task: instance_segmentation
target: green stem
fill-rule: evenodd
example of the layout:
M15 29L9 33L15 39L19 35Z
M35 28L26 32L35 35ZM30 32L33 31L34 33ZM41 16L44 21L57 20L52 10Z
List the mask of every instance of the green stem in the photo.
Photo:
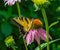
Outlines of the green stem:
M42 45L38 44L39 48L39 50L42 50L41 46Z
M26 41L24 37L23 38L23 39L26 50L28 50L26 43Z
M19 17L21 17L20 8L19 3L17 1L16 3L18 11ZM24 37L23 39L26 50L28 50L25 39Z
M48 22L45 10L44 8L41 8L41 10L44 20L46 28L46 32L47 40L47 50L49 50L49 29Z
M21 14L20 11L20 7L18 2L16 2L18 13L20 18Z
M14 46L12 45L10 46L13 48L11 49L16 50Z

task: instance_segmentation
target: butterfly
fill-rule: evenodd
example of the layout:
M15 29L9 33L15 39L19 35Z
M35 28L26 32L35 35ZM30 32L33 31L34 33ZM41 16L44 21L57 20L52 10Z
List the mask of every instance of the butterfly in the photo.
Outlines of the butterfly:
M16 23L20 25L20 28L21 32L25 32L23 33L28 32L30 32L28 31L34 27L35 26L33 25L38 26L40 27L42 24L42 22L38 19L32 19L24 17L16 17L12 19L16 22Z
M23 31L28 32L30 29L32 25L32 19L31 19L24 17L16 17L12 19L16 22L16 23L20 25L20 29L25 30Z

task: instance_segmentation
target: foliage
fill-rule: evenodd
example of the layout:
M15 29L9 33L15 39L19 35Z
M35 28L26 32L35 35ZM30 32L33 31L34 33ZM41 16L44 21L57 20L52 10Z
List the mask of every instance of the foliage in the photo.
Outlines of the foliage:
M7 48L4 41L8 36L12 35L14 39L15 43L15 46L13 46L17 49L15 50L25 50L24 42L23 41L23 37L20 37L20 34L19 29L17 24L16 26L16 24L13 20L13 19L11 18L16 17L18 16L17 7L15 3L13 6L7 6L9 5L4 6L4 4L3 0L0 0L0 50L10 50L8 49L12 50L11 46L10 49L8 46ZM51 3L47 6L46 6L45 10L46 9L47 16L49 25L49 30L51 37L52 35L52 40L57 39L59 39L60 37L60 0L49 0L50 2ZM20 4L19 2L20 6L21 14L23 17L27 17L31 19L33 18L37 18L40 19L43 23L43 28L45 28L44 21L42 17L42 14L39 8L37 11L35 11L36 9L32 1L30 0L24 1L26 0L22 0ZM53 50L60 50L60 41L56 41L58 42L55 42L50 45L50 49ZM29 50L33 50L38 46L36 42L34 42L28 46L28 48ZM41 41L42 45L44 41ZM45 47L43 50L44 50L47 48Z

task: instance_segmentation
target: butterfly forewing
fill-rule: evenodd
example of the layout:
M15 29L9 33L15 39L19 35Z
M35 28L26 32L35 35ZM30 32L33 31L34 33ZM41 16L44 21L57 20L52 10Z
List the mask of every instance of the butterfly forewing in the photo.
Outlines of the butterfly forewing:
M19 17L15 18L17 17L13 18L14 21L20 25L22 25L19 27L23 26L23 30L26 32L28 32L30 29L32 24L32 20L28 18L22 17L21 18Z

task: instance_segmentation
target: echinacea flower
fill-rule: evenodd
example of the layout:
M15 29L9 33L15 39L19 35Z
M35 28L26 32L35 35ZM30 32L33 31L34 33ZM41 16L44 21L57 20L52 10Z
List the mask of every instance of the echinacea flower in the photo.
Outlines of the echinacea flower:
M15 2L21 2L21 0L4 0L5 6L7 4L11 6L15 4Z
M45 42L46 40L46 31L42 28L38 28L40 29L34 29L30 30L26 37L26 41L27 45L31 44L34 40L35 39L39 45L40 43L40 39L44 40ZM49 38L52 39L50 35L49 34Z

